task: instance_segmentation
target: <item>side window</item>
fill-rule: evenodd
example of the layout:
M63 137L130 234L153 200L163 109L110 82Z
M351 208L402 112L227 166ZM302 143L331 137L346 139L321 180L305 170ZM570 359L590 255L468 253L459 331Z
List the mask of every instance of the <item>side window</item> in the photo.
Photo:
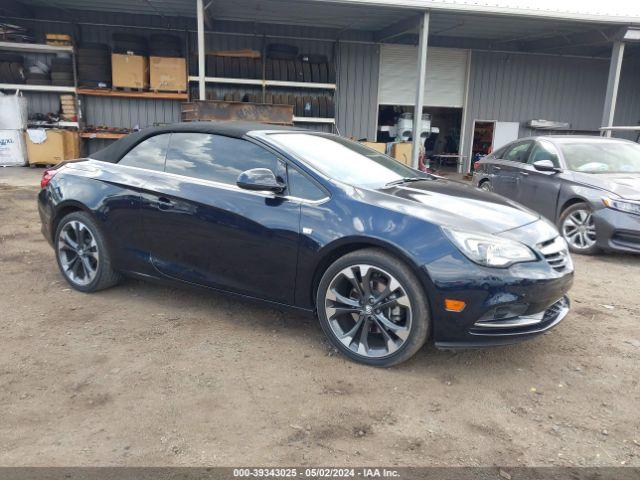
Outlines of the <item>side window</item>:
M506 150L506 147L503 147L493 153L492 156L493 159L502 159L504 154Z
M137 145L121 158L118 163L122 165L135 167L158 171L163 171L165 159L169 142L170 134L161 134L148 138Z
M527 141L515 145L505 153L503 157L505 161L506 160L516 162L526 163L528 157L528 153L531 143L532 142Z
M173 133L167 154L166 167L166 172L228 184L235 185L238 177L245 170L256 168L267 168L277 174L278 158L267 150L245 140L217 135L198 133Z
M316 186L314 182L308 178L294 167L290 165L287 167L288 175L288 179L289 195L302 199L314 201L320 200L328 196L320 187Z
M554 166L559 167L559 163L558 154L556 147L551 143L547 141L543 141L536 142L529 157L528 162L530 165L540 160L550 160L553 162Z

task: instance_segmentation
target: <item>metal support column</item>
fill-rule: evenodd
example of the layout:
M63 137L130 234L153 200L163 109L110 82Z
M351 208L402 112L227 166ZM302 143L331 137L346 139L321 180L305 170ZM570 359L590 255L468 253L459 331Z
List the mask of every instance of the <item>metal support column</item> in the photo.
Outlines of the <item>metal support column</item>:
M624 51L625 43L621 41L616 41L613 45L608 77L606 93L601 127L609 127L613 126L621 70ZM611 130L606 130L604 135L611 137Z
M203 0L197 0L197 29L198 63L198 80L199 100L206 100L205 66L205 45L204 22L204 18L205 14L204 9Z
M421 145L422 113L424 102L424 91L426 79L427 50L428 44L429 22L429 12L425 11L420 19L419 32L418 59L417 65L418 67L418 74L416 90L416 97L414 109L413 128L412 136L413 140L412 151L412 167L418 169L419 156Z

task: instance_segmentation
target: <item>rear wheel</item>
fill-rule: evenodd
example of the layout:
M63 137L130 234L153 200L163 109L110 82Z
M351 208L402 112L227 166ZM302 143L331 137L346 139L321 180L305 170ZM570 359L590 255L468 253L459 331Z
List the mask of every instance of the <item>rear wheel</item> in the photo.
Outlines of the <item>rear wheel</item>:
M591 209L586 203L577 203L564 210L560 218L560 230L564 238L567 242L571 251L580 254L593 255L600 250L596 245L596 228Z
M429 313L425 293L419 281L407 266L396 258L379 249L366 249L350 253L335 261L325 272L320 282L316 299L316 305L321 326L333 345L351 359L369 365L387 367L406 361L416 353L426 342L429 329Z
M118 283L120 276L112 267L111 257L106 245L105 239L91 216L84 212L73 212L62 218L57 227L55 237L55 251L60 270L67 282L75 289L85 292L95 292L112 286Z

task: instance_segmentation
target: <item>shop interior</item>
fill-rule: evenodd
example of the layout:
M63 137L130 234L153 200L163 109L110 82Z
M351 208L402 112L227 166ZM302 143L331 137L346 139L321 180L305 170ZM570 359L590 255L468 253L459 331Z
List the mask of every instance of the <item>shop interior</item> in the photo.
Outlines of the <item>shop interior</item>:
M462 119L462 108L434 107L425 106L423 110L423 117L422 134L425 157L425 163L433 170L440 173L455 173L461 160L460 151L460 134ZM378 120L377 142L391 144L398 142L407 142L412 140L413 106L379 105Z

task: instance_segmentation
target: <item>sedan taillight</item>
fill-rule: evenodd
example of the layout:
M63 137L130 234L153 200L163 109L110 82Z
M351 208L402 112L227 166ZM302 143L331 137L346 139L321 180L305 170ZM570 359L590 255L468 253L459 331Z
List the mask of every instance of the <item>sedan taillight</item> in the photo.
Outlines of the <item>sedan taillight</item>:
M43 173L43 175L40 183L41 189L44 189L57 172L57 169L46 169Z

